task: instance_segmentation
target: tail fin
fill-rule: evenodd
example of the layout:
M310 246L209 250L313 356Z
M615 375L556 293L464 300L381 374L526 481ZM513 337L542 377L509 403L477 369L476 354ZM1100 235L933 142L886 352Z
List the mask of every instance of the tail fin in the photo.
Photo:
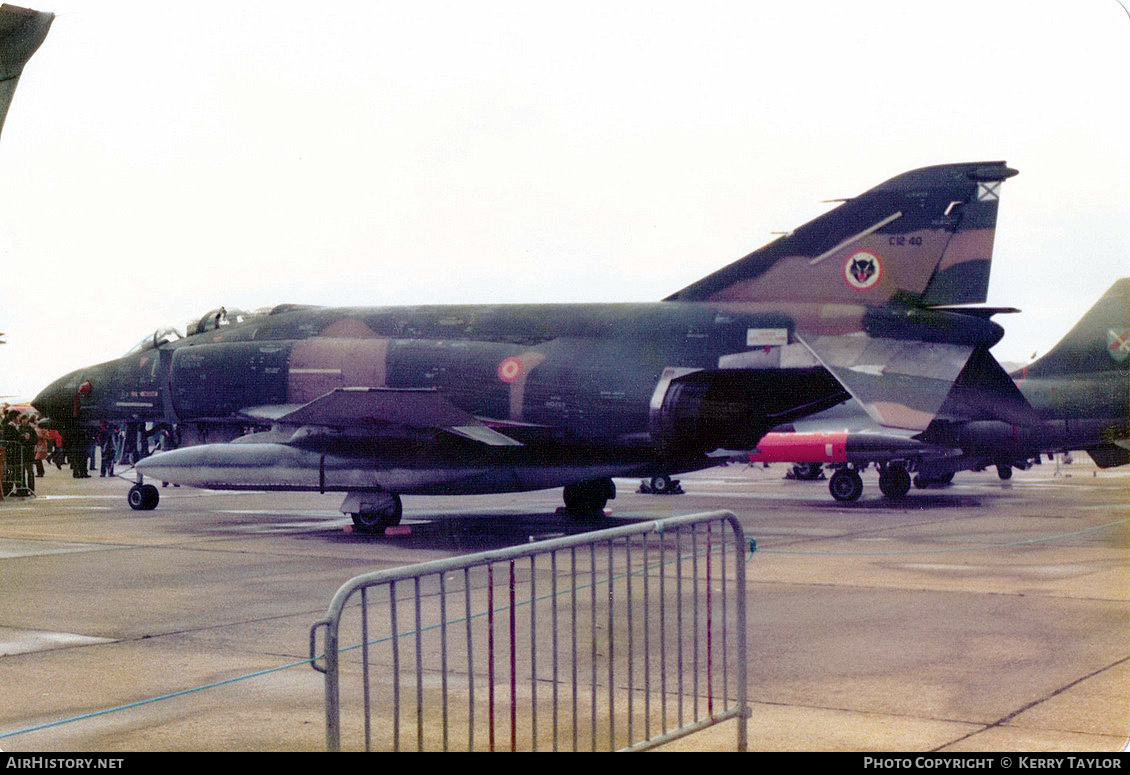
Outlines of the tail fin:
M981 303L986 297L1001 182L1017 173L1001 161L933 166L901 174L869 190L756 251L668 297L668 301L784 301L881 305L895 298L909 298L925 305Z
M1044 356L1014 375L1018 377L1044 377L1117 371L1130 372L1130 278L1122 278L1113 284L1072 329Z
M51 13L35 11L5 4L0 7L0 131L3 125L23 68L45 39L54 17Z

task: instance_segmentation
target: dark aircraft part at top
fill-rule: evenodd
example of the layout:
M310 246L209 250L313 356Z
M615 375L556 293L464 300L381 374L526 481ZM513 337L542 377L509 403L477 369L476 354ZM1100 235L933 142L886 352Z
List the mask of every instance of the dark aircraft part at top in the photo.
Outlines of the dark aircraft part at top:
M716 448L751 448L768 429L857 397L879 423L922 431L943 406L971 354L999 340L1003 330L985 317L945 306L984 301L1001 182L1016 173L1001 161L929 167L894 177L662 302L633 304L438 306L371 308L280 307L251 316L216 310L197 321L183 340L159 331L121 359L75 371L50 384L33 402L41 412L72 428L108 420L175 424L196 441L213 441L151 456L137 466L141 475L182 484L220 488L335 490L349 493L344 506L362 527L399 520L399 494L505 492L564 486L570 506L597 513L612 496L611 477L672 474L712 466Z
M39 12L5 4L0 7L0 131L3 126L20 77L26 64L44 41L54 19L53 13Z

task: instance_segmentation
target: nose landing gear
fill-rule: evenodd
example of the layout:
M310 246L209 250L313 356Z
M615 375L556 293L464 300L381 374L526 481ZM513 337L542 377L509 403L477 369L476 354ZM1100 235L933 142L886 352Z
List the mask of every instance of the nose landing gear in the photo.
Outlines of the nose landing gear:
M127 501L132 510L154 510L159 503L160 495L159 491L155 486L138 482L127 492Z

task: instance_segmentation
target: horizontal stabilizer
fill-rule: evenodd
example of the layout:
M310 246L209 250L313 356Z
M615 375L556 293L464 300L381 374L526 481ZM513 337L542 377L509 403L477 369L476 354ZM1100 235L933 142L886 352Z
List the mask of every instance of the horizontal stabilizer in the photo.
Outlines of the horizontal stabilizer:
M439 429L489 446L521 446L521 442L492 429L469 413L457 407L434 389L347 387L336 389L308 403L299 406L261 407L243 411L247 415L285 425L302 426L320 426L373 432L379 437L381 427L392 426Z
M1013 307L997 307L974 305L956 305L934 305L929 308L933 310L955 312L980 318L987 319L999 314L1012 314L1021 313L1020 309Z
M924 430L942 407L956 379L961 372L974 348L968 345L879 338L860 333L836 336L815 336L803 340L822 363L876 422L887 427Z
M999 420L1014 426L1032 426L1040 423L1040 418L1005 370L986 349L979 348L972 355L955 382L952 390L938 413L941 419L955 421Z

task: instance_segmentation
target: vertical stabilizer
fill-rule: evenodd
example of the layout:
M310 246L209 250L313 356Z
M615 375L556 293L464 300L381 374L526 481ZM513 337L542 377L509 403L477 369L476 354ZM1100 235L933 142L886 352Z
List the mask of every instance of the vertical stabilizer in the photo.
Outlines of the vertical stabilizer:
M670 301L752 302L775 301L859 304L878 307L898 297L929 305L985 302L1001 183L1017 173L999 161L930 166L899 175L849 200L773 242L668 297Z
M1045 355L1021 371L1016 376L1033 378L1130 370L1130 278L1123 278L1114 283L1074 327Z

